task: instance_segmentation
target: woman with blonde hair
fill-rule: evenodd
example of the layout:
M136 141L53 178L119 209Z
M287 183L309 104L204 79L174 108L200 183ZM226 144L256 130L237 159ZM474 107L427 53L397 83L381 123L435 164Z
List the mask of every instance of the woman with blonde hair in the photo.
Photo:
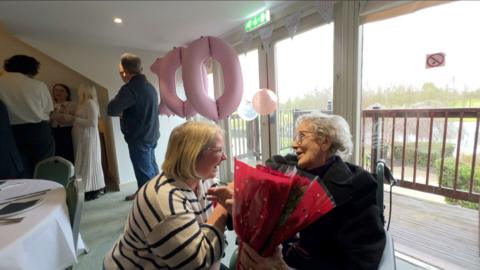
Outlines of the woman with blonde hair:
M218 269L220 260L224 251L224 234L228 212L222 205L218 204L214 207L207 195L207 190L216 185L218 181L216 177L219 166L226 158L223 148L223 131L214 123L189 121L177 126L171 133L162 167L163 173L150 180L139 189L125 226L124 232L111 251L107 253L104 262L104 269Z
M85 184L85 200L92 200L97 198L102 195L105 187L104 176L101 163L101 150L98 126L99 110L96 95L96 90L94 86L89 84L81 84L78 90L78 105L73 118L73 123L72 133L75 157L75 176L82 179Z

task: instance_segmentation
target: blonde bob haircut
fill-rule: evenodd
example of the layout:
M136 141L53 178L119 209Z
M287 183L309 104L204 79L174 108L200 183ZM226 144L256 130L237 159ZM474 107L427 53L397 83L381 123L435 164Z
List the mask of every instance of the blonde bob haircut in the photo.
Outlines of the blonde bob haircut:
M168 144L162 168L163 172L167 178L172 178L184 181L190 179L201 179L196 170L196 162L202 151L211 146L214 141L217 134L223 135L223 130L215 124L207 122L195 121L188 121L174 128L170 135Z

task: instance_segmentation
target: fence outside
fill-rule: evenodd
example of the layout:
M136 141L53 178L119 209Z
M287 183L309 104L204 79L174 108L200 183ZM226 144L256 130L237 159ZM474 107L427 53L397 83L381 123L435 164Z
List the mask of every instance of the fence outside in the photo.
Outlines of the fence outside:
M459 109L371 109L362 111L361 126L361 164L364 168L374 171L372 167L378 159L385 159L391 168L394 175L399 180L399 185L408 188L445 196L450 198L478 202L480 198L480 166L477 161L477 147L479 131L480 108L461 108ZM246 121L241 119L236 114L230 118L231 137L233 156L261 160L260 133L259 120ZM301 115L312 111L306 110L279 110L277 114L278 137L280 150L282 154L290 151L294 132L294 125L297 118Z
M238 114L234 114L229 118L230 134L231 148L233 156L239 159L249 158L257 160L261 160L260 130L258 117L251 121L246 121L239 117Z
M399 185L408 188L446 196L450 198L478 202L480 197L480 174L477 159L477 146L479 129L480 109L476 108L457 108L453 109L374 109L362 111L361 161L363 167L371 169L376 160L383 159L389 164L395 177L400 180Z

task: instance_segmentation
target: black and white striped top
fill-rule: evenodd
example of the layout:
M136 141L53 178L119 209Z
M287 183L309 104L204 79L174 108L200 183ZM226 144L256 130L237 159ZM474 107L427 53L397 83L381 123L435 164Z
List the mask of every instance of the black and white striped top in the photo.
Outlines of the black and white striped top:
M219 182L215 179L201 180L198 186L198 198L185 182L167 178L163 176L151 180L139 190L128 218L123 234L111 250L106 255L104 262L105 269L209 269L213 263L220 260L225 247L223 232L214 227L205 223L213 210L212 203L206 199L206 192L209 187L214 186Z

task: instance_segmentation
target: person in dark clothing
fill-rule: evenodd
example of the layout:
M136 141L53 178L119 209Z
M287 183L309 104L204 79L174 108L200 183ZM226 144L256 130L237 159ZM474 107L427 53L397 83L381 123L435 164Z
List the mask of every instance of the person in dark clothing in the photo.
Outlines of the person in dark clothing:
M52 95L54 103L54 110L51 115L50 123L53 133L55 141L55 155L60 156L75 164L72 136L72 128L73 122L67 120L64 118L75 115L76 103L71 101L71 90L66 84L58 83L52 87Z
M155 150L159 136L158 101L158 97L157 92L153 85L147 81L145 75L141 74L142 70L140 58L132 54L126 53L121 56L121 62L119 66L120 75L125 84L121 88L116 96L108 105L108 115L113 116L120 116L121 129L128 146L130 158L131 159L137 181L138 189L155 176L159 174L158 166L155 157ZM125 200L134 200L136 193L126 197Z
M34 78L39 72L40 64L35 58L24 55L15 55L4 61L4 68L7 72L0 77L0 98L7 108L11 126L17 147L21 157L24 169L22 177L27 178L32 178L34 173L34 169L37 163L55 154L55 144L51 129L49 125L50 115L53 110L53 103L47 87L45 83Z
M20 154L19 154L11 128L7 108L0 99L0 138L2 138L0 141L0 179L14 179L20 177L23 170L23 165Z
M322 269L334 270L353 269L377 269L385 246L386 236L380 216L380 210L376 200L377 183L370 173L359 167L342 160L351 154L352 145L349 127L346 121L340 116L320 113L310 113L299 117L296 123L296 133L292 147L297 155L275 156L267 161L266 165L274 169L282 171L292 166L297 166L301 173L313 179L318 175L318 180L324 184L335 201L335 208L298 233L296 238L283 244L272 257L266 258L262 257L246 243L242 243L244 247L239 257L242 265L246 269Z

